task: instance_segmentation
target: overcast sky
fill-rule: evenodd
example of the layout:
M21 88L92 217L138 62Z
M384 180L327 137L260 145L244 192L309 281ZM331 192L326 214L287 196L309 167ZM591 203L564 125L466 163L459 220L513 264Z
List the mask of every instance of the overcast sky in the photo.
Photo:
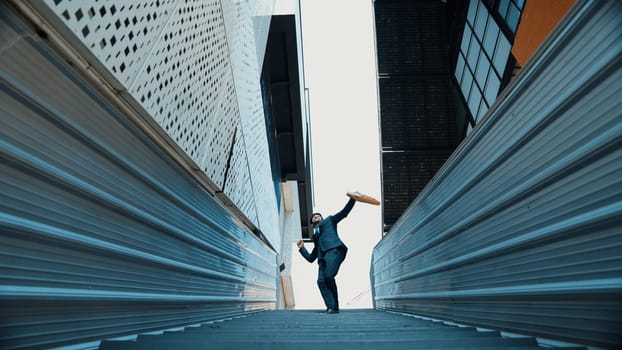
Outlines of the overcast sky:
M347 201L346 192L357 190L380 199L379 135L372 5L371 0L302 0L301 4L306 86L310 91L315 203L314 211L318 211L327 216L341 210ZM381 207L357 202L349 216L338 225L339 235L349 248L347 256L337 277L341 308L371 308L369 269L372 249L381 237ZM323 309L324 305L317 287L317 263L310 264L299 255L294 244L292 275L296 308L303 309ZM313 243L306 243L307 249L312 250Z

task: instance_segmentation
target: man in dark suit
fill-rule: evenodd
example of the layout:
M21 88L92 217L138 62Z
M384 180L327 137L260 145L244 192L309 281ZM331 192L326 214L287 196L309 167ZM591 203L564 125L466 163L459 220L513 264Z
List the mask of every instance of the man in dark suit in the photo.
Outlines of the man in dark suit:
M302 240L297 241L297 245L302 256L311 263L318 259L319 270L317 283L321 294L327 308L326 313L330 314L339 313L338 293L335 278L340 267L346 256L347 248L338 236L337 229L337 224L349 214L355 204L355 200L352 193L346 193L350 198L345 207L336 214L323 218L320 213L314 213L309 221L314 229L314 233L313 237L314 247L311 253L307 251Z

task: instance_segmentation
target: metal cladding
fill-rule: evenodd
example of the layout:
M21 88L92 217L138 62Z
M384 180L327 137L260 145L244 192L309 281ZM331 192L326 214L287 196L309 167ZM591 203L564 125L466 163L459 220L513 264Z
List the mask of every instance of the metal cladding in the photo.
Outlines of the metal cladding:
M510 332L575 343L614 348L621 346L622 306L622 63L622 3L590 1L578 3L500 97L482 122L457 150L374 250L372 272L375 308L394 310Z
M155 124L171 138L161 138L127 115L129 108L113 102L108 91L74 68L81 63L62 56L50 45L48 27L34 29L11 4L0 3L0 234L1 294L0 349L30 347L43 348L84 342L219 319L276 307L278 269L275 250L269 245L280 247L274 199L265 193L273 188L271 176L264 177L263 149L258 149L265 131L250 129L260 127L254 116L239 120L249 110L239 111L238 98L258 102L236 90L232 71L243 68L232 67L224 31L221 17L209 17L221 10L205 2L196 2L190 10L183 1L110 2L95 7L97 1L50 1L48 10L59 10L58 20L74 23L86 39L100 33L96 40L82 40L79 47L99 58L95 63L129 105L154 117ZM268 239L262 240L231 206L216 197L223 190L230 201L237 205ZM248 67L257 67L255 47L243 56ZM184 150L180 158L194 160L184 164L170 150ZM197 57L199 42L210 48ZM209 27L194 29L197 20ZM62 23L55 23L55 29L64 28ZM200 178L215 185L211 189ZM233 6L226 11L243 11ZM213 156L206 150L218 150ZM188 164L200 165L194 170Z

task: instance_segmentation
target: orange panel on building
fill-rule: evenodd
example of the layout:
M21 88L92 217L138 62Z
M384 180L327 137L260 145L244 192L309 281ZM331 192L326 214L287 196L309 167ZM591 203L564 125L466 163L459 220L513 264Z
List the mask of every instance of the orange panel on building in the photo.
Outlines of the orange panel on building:
M527 0L521 17L521 21L517 31L513 47L512 52L519 65L523 66L535 51L557 24L569 10L576 1L574 0Z

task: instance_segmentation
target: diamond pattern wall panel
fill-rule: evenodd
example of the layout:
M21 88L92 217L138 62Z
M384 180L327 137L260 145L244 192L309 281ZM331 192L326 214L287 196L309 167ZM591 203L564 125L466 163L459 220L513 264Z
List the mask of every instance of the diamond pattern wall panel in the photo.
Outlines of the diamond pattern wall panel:
M250 0L249 3L253 25L253 30L255 34L256 52L258 65L262 67L268 37L274 4L274 0Z
M129 86L141 70L145 60L149 55L152 48L157 41L176 5L177 0L125 1L88 1L44 0L47 5L82 42L114 75L124 86Z
M234 79L241 118L241 127L249 169L251 174L252 196L247 194L239 199L239 205L248 206L242 201L253 201L257 208L257 216L259 225L263 232L275 246L280 246L280 236L278 227L277 206L272 177L262 97L259 81L260 69L255 55L256 51L252 17L253 10L247 2L223 1L223 8ZM225 193L229 196L229 190L225 187Z
M84 46L87 57L94 56L102 67L104 75L112 77L112 83L129 92L129 102L145 109L170 137L209 177L264 233L278 247L279 241L276 197L273 189L259 78L274 0L235 1L225 0L101 1L38 0L33 4L45 14L54 13L48 20L73 33L79 46ZM255 205L262 202L260 213ZM244 187L233 187L234 183Z
M222 187L232 140L239 118L234 86L229 59L224 23L219 1L196 1L184 2L177 7L162 35L162 39L156 45L143 70L131 88L131 92L175 141L200 167L218 186Z
M226 183L224 184L223 191L232 202L236 204L241 211L253 222L258 222L257 207L254 200L252 183L251 176L248 165L248 160L246 156L245 149L246 148L240 125L238 125L230 159Z
M44 2L81 41L84 45L123 86L137 103L145 109L167 133L199 166L213 181L218 187L222 186L233 135L239 122L239 115L220 0L156 1L137 1L130 3L121 0L111 1L101 4L97 1L70 2L65 0L45 0Z

